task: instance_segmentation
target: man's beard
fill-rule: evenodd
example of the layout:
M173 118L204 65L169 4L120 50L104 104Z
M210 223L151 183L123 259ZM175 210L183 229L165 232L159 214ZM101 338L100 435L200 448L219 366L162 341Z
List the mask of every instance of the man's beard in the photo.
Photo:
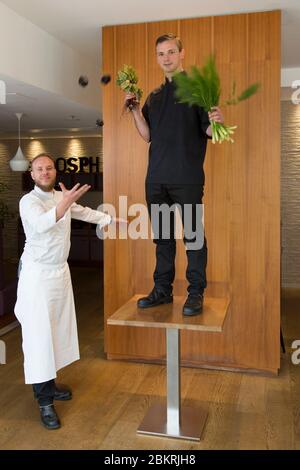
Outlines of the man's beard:
M54 181L50 183L47 185L43 185L37 182L35 182L35 185L39 187L42 191L49 192L50 192L54 189L55 185L55 179Z

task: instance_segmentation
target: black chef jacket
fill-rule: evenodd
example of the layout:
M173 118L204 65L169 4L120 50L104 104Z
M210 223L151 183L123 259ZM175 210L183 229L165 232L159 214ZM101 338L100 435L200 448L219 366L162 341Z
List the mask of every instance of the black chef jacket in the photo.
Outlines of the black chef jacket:
M146 180L149 183L172 184L204 184L204 172L203 167L207 144L207 137L206 130L210 124L207 113L201 107L179 103L175 95L175 82L166 79L165 83L149 95L142 109L142 113L150 128L150 137L149 162Z

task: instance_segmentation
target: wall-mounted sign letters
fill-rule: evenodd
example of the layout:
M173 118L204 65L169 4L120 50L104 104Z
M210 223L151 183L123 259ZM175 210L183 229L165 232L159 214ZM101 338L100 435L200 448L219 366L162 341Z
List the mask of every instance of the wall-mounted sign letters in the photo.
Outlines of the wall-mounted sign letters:
M100 173L100 161L99 157L71 157L66 159L61 157L56 160L56 170L61 173L72 173L81 172L96 173Z

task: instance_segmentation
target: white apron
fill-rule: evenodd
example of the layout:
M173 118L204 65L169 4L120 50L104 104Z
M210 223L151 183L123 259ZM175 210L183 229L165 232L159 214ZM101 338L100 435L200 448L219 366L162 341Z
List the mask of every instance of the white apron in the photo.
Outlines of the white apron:
M25 383L39 383L47 381L56 377L56 372L63 367L79 359L79 352L75 311L72 286L68 264L46 268L42 265L23 261L19 281L17 302L15 308L16 316L20 322L22 327L25 379Z
M70 247L70 231L71 217L93 223L99 223L102 227L111 221L110 216L101 212L73 204L62 219L56 223L56 214L55 207L62 197L62 193L54 191L49 193L36 188L20 200L20 213L26 237L26 242L23 254L21 258L22 265L19 280L15 313L22 327L25 380L27 384L44 382L55 378L58 370L79 359L79 352L76 319L72 285L67 259Z

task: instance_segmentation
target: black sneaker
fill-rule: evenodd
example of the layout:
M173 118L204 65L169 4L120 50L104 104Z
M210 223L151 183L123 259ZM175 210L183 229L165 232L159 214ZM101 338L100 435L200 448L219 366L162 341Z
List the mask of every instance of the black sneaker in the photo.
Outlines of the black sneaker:
M148 308L164 304L172 303L173 302L173 298L172 294L168 295L154 288L151 292L147 297L140 298L137 303L138 308Z
M198 314L202 312L203 304L203 295L195 295L189 294L183 307L183 315L188 316L193 316Z

